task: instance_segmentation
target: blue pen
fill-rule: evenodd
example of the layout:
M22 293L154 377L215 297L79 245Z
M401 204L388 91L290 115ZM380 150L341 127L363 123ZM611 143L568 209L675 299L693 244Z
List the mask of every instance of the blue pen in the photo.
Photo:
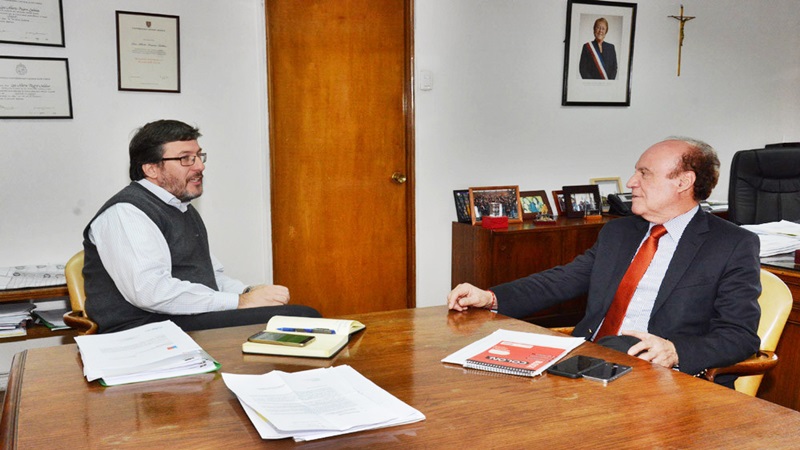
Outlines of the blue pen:
M324 328L301 328L281 327L276 330L288 332L299 332L314 333L331 334L335 334L335 330Z

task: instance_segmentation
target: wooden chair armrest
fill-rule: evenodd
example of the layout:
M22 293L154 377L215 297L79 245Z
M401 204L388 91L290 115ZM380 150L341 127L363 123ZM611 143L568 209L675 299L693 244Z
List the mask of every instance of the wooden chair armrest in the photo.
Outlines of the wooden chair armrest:
M98 324L86 317L83 311L68 311L63 316L65 324L78 331L79 335L93 334L97 334Z
M554 331L569 335L571 335L574 329L574 327L556 327L552 328L548 328L552 331Z
M760 350L759 352L747 359L738 363L725 367L708 369L703 376L703 377L712 382L716 376L724 374L734 374L740 376L756 375L765 373L777 365L778 359L777 355L773 352Z

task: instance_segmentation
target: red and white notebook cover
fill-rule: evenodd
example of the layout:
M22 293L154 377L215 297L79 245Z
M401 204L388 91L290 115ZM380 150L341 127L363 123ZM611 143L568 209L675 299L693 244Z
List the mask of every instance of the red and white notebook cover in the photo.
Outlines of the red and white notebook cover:
M488 349L468 359L466 363L472 363L469 365L489 365L501 368L513 369L534 372L538 372L540 368L546 368L549 363L558 358L565 352L565 348L558 348L507 341L501 341Z

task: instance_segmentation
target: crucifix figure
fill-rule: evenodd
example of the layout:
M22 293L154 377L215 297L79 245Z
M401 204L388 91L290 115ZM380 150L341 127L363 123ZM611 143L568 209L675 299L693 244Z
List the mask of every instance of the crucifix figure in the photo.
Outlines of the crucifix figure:
M681 64L681 51L683 43L684 37L684 26L686 22L695 18L695 16L684 16L684 7L685 6L681 5L680 10L680 16L673 16L675 15L667 16L676 19L680 21L679 43L678 52L678 61L677 76L680 76Z

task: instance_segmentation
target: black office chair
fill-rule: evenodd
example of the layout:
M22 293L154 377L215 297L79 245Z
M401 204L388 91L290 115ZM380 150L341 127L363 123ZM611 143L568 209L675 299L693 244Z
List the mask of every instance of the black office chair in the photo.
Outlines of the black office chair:
M757 224L783 220L800 221L800 143L767 144L764 149L745 150L735 153L732 161L728 197L728 219L737 224Z

